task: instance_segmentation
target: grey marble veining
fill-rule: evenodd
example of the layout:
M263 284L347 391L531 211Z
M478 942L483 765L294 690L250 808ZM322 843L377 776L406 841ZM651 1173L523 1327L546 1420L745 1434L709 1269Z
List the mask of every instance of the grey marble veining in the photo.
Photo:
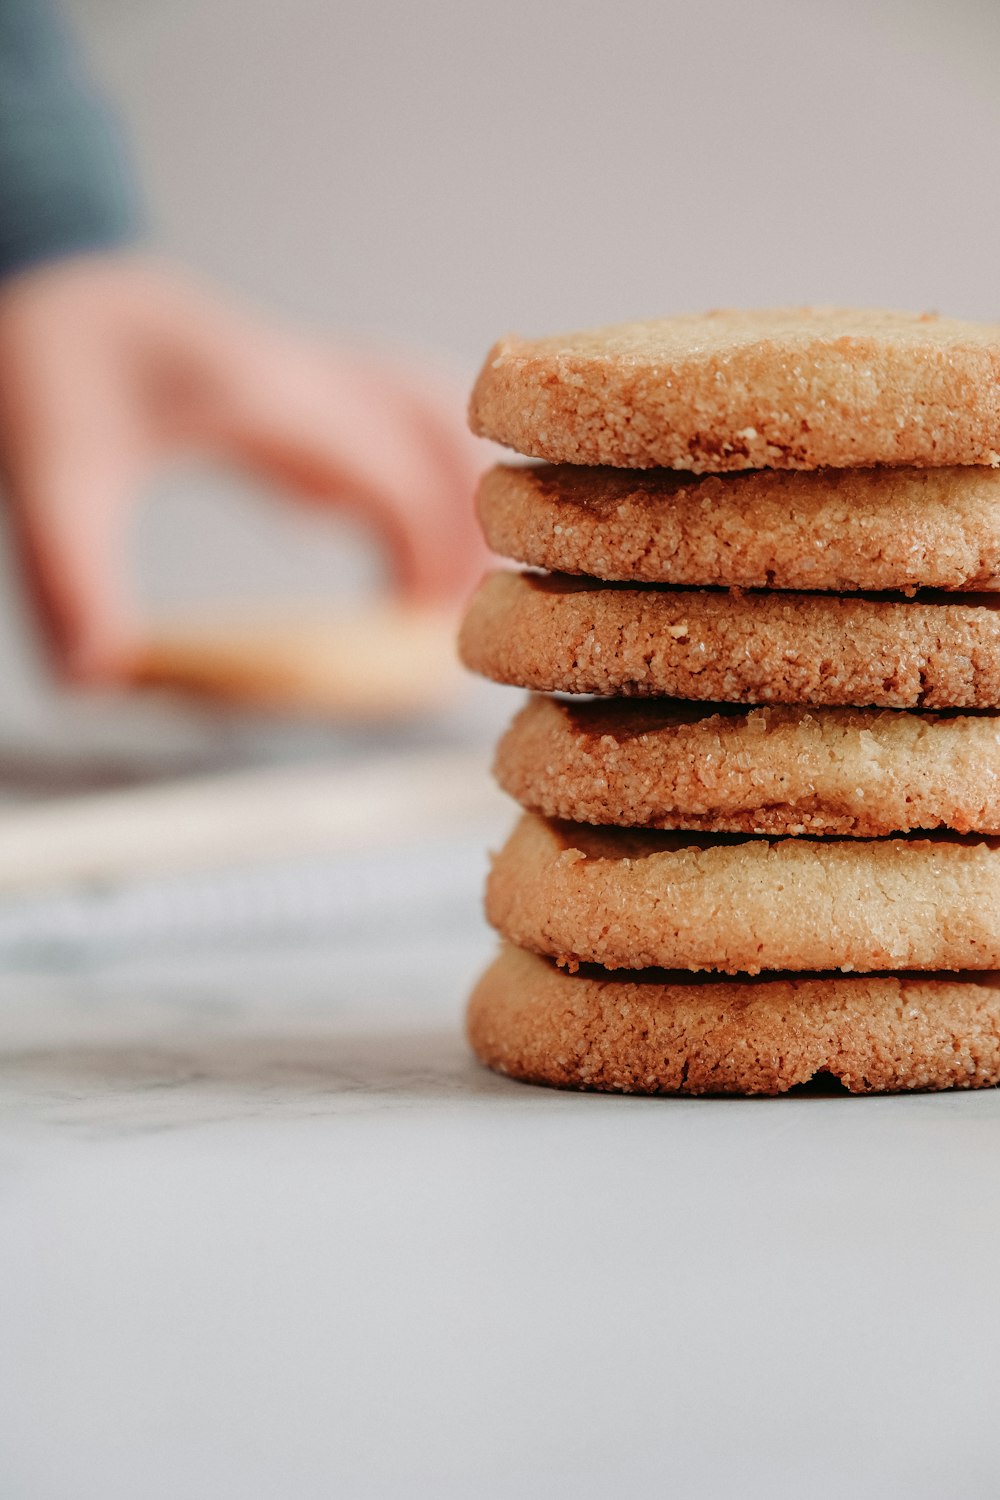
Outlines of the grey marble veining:
M20 956L0 972L0 1494L7 1500L324 1500L336 1496L601 1496L636 1489L687 1496L991 1496L1000 1453L996 1421L999 1094L739 1101L626 1099L530 1089L487 1074L469 1058L460 1032L464 994L494 945L479 916L482 839L472 832L449 847L411 922L389 922L392 883L368 875L369 909L339 927L245 924L215 944L202 936L70 946ZM331 901L338 874L309 873Z

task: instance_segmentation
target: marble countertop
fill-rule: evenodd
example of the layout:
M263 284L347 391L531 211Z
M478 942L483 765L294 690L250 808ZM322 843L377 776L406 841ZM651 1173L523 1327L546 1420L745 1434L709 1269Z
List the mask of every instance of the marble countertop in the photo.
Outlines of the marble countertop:
M1000 1462L997 1264L1000 1205L1000 1094L739 1101L621 1099L535 1090L486 1074L467 1054L460 1030L464 995L493 948L478 911L486 825L450 831L431 849L268 873L284 889L321 888L327 921L265 920L248 895L244 923L233 920L234 889L199 895L227 919L141 941L90 942L113 891L78 893L73 921L62 898L59 941L6 947L0 972L0 1494L7 1500L327 1500L331 1497L603 1497L630 1489L679 1496L994 1496Z

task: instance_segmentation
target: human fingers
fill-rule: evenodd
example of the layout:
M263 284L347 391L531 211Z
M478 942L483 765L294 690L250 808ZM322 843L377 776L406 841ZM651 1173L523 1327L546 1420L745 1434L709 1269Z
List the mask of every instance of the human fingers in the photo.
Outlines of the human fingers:
M401 422L407 422L434 466L434 493L427 496L420 519L437 518L437 530L433 536L437 568L445 570L457 590L465 591L476 582L490 559L475 517L474 495L480 477L489 460L489 445L469 432L466 417L466 401L463 386L448 374L428 363L396 358L369 365L382 398L394 402Z
M214 403L212 429L201 434L206 445L221 448L232 462L247 464L300 495L351 512L377 533L388 558L396 591L411 599L442 601L459 597L483 568L485 552L474 523L472 497L478 465L473 458L473 440L465 441L459 414L442 415L440 397L418 394L413 378L381 363L314 350L271 350L268 358L243 359L230 366L229 400Z
M127 509L141 476L121 452L69 452L51 454L9 466L7 481L12 514L28 585L57 667L71 680L88 681L112 680L121 675L135 635L134 612L126 580L124 549Z

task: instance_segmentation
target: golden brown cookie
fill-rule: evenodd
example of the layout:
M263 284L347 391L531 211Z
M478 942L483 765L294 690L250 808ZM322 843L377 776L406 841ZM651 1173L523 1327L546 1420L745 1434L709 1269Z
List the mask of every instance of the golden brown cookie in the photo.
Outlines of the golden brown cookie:
M1000 849L981 839L778 840L612 828L549 821L525 813L493 862L487 884L486 909L489 920L509 941L568 963L598 963L609 968L661 967L755 973L765 970L1000 969Z
M927 466L961 464L1000 465L1000 327L920 314L821 307L711 313L634 323L533 340L510 336L491 349L473 390L469 417L473 431L531 456L557 462L636 468L665 467L697 473L762 468L862 467L877 464Z
M780 703L911 708L1000 708L1000 611L990 595L907 600L797 593L675 590L605 584L568 576L500 572L488 575L471 601L460 633L460 655L468 667L498 681L544 691L632 696L669 696L710 702Z
M868 837L941 827L1000 835L1000 715L919 715L896 711L767 707L745 711L666 700L562 700L535 696L523 708L499 743L494 770L500 785L526 808L547 816L579 822L777 835L834 834Z
M823 590L900 590L910 593L921 587L968 591L1000 589L1000 470L979 468L824 470L810 473L768 470L698 477L661 470L645 472L564 465L498 465L482 476L477 507L486 540L496 553L539 568L615 580L681 585Z
M569 975L546 960L507 945L473 990L468 1011L468 1035L474 1051L484 1064L515 1079L564 1087L642 1093L710 1093L779 1094L820 1074L829 1074L853 1093L907 1090L988 1087L1000 1081L1000 977L996 975L808 977L786 976L755 980L706 980L654 971L611 974L594 967Z
M130 665L130 679L139 685L161 687L252 709L366 722L387 721L436 709L456 686L453 616L445 610L388 604L362 604L337 609L286 607L220 610L155 625Z

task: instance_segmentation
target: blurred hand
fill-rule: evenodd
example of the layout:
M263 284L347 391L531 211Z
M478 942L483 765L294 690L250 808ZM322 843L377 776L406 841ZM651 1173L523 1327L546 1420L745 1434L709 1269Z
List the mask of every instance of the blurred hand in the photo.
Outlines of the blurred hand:
M59 665L72 678L93 679L119 676L136 636L136 617L124 565L128 512L152 471L173 453L199 451L254 472L293 495L354 513L374 529L384 547L397 593L414 602L456 601L476 578L486 557L473 517L472 492L484 459L464 427L462 398L435 374L353 353L337 352L257 319L150 261L123 254L83 257L27 271L0 287L0 466L22 542L28 574Z

